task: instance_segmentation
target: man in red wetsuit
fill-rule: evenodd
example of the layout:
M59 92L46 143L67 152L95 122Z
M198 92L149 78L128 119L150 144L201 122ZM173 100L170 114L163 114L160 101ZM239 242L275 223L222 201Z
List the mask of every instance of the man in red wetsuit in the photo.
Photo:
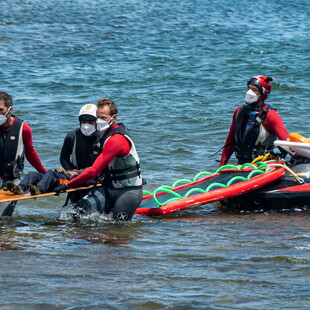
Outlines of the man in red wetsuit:
M104 210L107 214L113 208L113 219L122 221L130 220L142 199L142 177L140 169L140 160L135 147L134 143L127 132L125 126L121 123L116 123L118 110L113 101L103 98L97 104L97 130L104 132L103 148L101 153L97 158L91 167L87 169L78 176L70 181L65 185L59 187L56 191L61 191L69 187L76 187L89 181L97 178L103 184L104 192Z
M29 125L17 117L12 115L13 107L13 102L11 96L4 92L0 92L0 178L2 182L1 188L5 188L7 181L13 181L18 184L24 168L24 158L26 157L29 162L38 172L45 173L46 169L42 164L40 159L34 147L32 139L32 131Z
M32 136L32 132L30 126L17 117L12 115L13 107L13 101L11 96L5 92L0 92L0 188L6 189L6 182L11 181L18 185L24 166L24 158L26 157L29 162L38 172L45 173L46 169L42 164L40 159L33 145ZM0 216L11 216L16 205L16 201L6 204L8 203L0 203Z
M248 90L245 97L245 105L237 108L234 112L229 132L221 156L220 166L227 164L234 150L239 164L243 164L251 161L258 156L268 153L274 148L273 142L277 139L286 140L288 136L288 132L278 112L265 102L271 91L271 82L274 78L263 76L254 76L247 82Z

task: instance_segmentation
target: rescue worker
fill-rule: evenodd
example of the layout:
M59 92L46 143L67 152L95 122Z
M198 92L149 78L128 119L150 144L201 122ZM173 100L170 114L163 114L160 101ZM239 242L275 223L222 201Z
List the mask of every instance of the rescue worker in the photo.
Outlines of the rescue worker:
M31 127L26 123L12 114L13 108L13 101L11 96L5 92L0 92L0 170L1 188L6 188L6 181L12 181L16 184L20 183L20 178L23 172L25 156L30 163L39 173L45 173L46 171L33 145Z
M247 83L248 90L245 96L245 105L239 107L234 111L230 128L222 153L220 162L220 166L227 164L234 150L239 164L250 162L258 156L263 155L273 150L274 147L273 142L277 139L286 140L288 136L288 132L280 116L277 111L265 102L271 91L271 81L274 81L274 78L266 76L253 76Z
M85 104L80 110L78 120L79 118L80 127L68 133L65 138L63 144L60 155L60 161L61 165L64 169L69 171L76 169L81 170L90 167L101 151L103 134L96 129L96 124L97 118L96 114L97 108L95 104Z
M22 120L12 114L13 110L13 101L11 96L5 92L0 92L0 189L6 190L7 182L11 181L15 184L19 184L24 167L24 163L25 157L32 166L40 173L45 173L46 171L34 147L32 137L32 131L30 126ZM16 205L16 201L8 203L0 203L0 216L11 216L13 213Z
M97 130L97 116L96 114L97 108L95 104L86 104L79 110L79 117L80 127L68 133L64 140L60 155L60 162L63 169L67 171L67 175L70 174L69 180L79 174L73 170L82 171L87 168L90 167L101 152L103 143L103 133ZM70 193L68 197L73 204L87 194L87 190L85 191L81 191ZM59 168L56 172L63 173L64 171Z
M58 187L55 191L63 191L69 188L78 186L88 181L98 178L103 185L104 205L102 209L107 213L113 208L113 219L120 221L124 221L131 220L137 207L141 202L143 194L142 191L142 177L140 169L140 160L136 150L135 144L127 132L123 123L117 123L118 109L114 102L108 99L103 98L97 102L97 129L104 133L104 142L102 151L91 167L87 169L78 176L70 181L65 185Z

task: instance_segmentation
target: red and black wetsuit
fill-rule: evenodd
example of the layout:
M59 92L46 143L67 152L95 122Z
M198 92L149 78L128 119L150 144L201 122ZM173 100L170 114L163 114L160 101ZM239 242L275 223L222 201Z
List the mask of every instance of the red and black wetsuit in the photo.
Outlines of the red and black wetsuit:
M24 156L28 160L31 165L40 173L45 173L46 170L41 161L34 147L32 137L32 131L29 125L23 121L16 117L12 115L13 122L10 127L0 127L0 177L5 180L11 180L16 179L20 177L23 171L24 163Z
M272 135L276 138L283 140L287 140L288 132L280 116L276 110L265 104L260 109L256 110L256 122L252 128L249 131L245 133L246 124L248 123L250 113L253 112L247 105L239 107L234 111L230 128L221 157L220 165L226 164L235 150L239 165L240 164L251 161L261 152L266 150L273 146L274 138L268 139L266 137ZM264 138L260 137L262 134ZM263 139L265 139L265 145L263 140ZM260 146L262 148L258 150Z

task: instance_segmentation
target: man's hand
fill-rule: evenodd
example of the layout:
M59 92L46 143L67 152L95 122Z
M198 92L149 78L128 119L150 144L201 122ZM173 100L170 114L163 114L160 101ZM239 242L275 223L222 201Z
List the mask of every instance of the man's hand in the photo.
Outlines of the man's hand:
M62 167L58 168L57 168L54 170L58 173L62 173L65 174L66 172L66 170Z
M54 189L54 193L55 192L58 194L64 192L66 192L67 188L68 190L67 184L63 184L63 185L58 186Z
M64 173L67 179L70 180L74 178L78 175L78 173L74 171L67 171Z

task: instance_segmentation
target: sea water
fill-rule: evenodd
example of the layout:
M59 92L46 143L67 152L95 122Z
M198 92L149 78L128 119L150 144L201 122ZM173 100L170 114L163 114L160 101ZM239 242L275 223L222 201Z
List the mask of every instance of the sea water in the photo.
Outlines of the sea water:
M78 111L85 103L95 103L102 97L113 99L119 108L119 122L124 122L136 144L141 160L143 174L147 181L146 190L152 190L161 185L170 185L178 179L191 178L200 171L216 171L220 154L214 155L224 144L234 109L244 102L247 80L254 75L268 75L276 78L268 101L281 115L289 131L310 137L309 108L310 56L309 29L309 0L277 0L273 1L195 0L189 1L164 0L78 0L72 1L0 0L0 89L13 95L15 114L31 125L35 147L46 167L50 170L59 166L59 155L65 134L78 126ZM136 215L130 224L120 225L113 223L109 217L87 218L81 222L74 222L61 217L64 197L52 197L19 203L12 218L0 220L0 309L305 309L309 309L310 246L309 241L309 211L298 209L290 212L224 213L215 203L164 218L152 219ZM34 170L27 162L25 172Z

